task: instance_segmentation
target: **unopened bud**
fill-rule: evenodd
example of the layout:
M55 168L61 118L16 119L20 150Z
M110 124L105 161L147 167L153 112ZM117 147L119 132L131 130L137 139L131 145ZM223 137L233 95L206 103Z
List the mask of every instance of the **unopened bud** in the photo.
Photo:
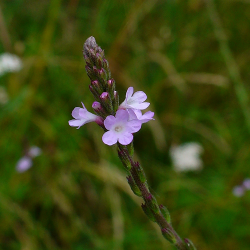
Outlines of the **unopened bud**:
M159 207L162 214L169 224L170 222L171 224L171 219L170 214L168 210L164 205L160 204Z
M118 149L118 155L126 170L130 170L132 166L131 167L131 162L132 160L128 154L128 152L126 152L126 149Z
M114 100L114 93L115 87L115 83L114 79L109 79L107 82L107 92L109 92L111 97L112 101Z
M186 238L185 237L184 241L186 244L188 248L186 249L192 250L196 250L196 248L192 242L192 241Z
M95 99L99 101L99 95L95 89L94 90L93 86L89 85L89 88Z
M98 125L105 129L104 123L104 119L103 118L98 116L95 121Z
M165 238L169 241L174 244L175 242L176 244L176 239L173 233L170 229L164 228L161 229L161 230L164 237Z
M115 113L118 109L119 105L119 96L117 91L114 91L114 100L113 105L114 111Z
M92 107L97 115L101 116L102 118L106 118L107 114L108 115L105 110L99 102L95 101L94 103L93 101Z
M154 213L159 214L160 212L157 202L155 198L152 194L149 194L145 199L146 202Z
M108 92L103 92L100 96L100 98L101 102L108 112L109 114L113 114L112 102L111 101L110 96Z
M133 166L135 169L139 178L142 183L146 183L146 177L144 172L139 163L140 162L134 162Z
M156 220L153 213L152 212L149 207L145 204L141 204L141 206L143 210L146 215L151 221L155 222Z
M104 90L102 86L99 82L98 80L93 80L95 81L91 81L91 85L96 91L100 96L101 92L102 94Z
M142 194L139 188L136 184L132 177L133 176L130 176L126 177L129 184L131 188L131 189L135 195L136 195L141 197L142 195Z

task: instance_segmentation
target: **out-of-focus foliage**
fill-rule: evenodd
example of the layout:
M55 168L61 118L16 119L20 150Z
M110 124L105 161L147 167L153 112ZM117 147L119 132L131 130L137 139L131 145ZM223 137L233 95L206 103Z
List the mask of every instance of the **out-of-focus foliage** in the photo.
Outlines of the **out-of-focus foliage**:
M155 113L155 121L148 122L135 137L136 155L145 169L150 185L158 200L169 208L175 229L181 236L190 238L199 249L248 250L250 245L250 191L240 198L233 196L232 189L250 175L250 138L249 113L250 51L250 1L241 0L216 1L214 6L210 0L169 1L155 0L118 1L104 0L91 1L67 0L2 0L0 20L0 53L8 52L18 55L23 62L23 69L17 73L8 73L0 77L0 84L8 94L8 102L0 105L0 248L33 250L52 249L97 249L131 250L172 249L171 245L162 237L159 228L148 220L140 207L141 200L135 197L126 183L125 173L114 149L103 144L101 140L102 129L95 124L87 124L78 130L68 125L72 110L83 102L90 111L93 98L88 89L89 81L86 74L81 50L84 42L91 35L105 51L122 102L128 86L147 93L152 109ZM191 141L199 142L204 149L202 170L194 173L175 173L169 155L170 146ZM32 145L40 146L42 154L33 160L33 167L24 173L16 173L15 164Z

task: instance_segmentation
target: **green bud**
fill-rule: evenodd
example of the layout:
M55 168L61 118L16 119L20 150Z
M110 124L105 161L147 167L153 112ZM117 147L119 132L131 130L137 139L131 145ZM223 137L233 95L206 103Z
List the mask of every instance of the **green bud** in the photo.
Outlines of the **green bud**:
M170 214L167 208L161 204L160 203L159 207L162 214L167 221L167 222L171 224L171 219Z
M141 206L143 210L146 215L151 221L156 222L156 220L152 212L149 207L145 204L142 204Z
M129 184L131 188L131 189L135 195L136 195L140 197L142 196L142 194L140 190L134 181L132 177L133 176L128 176L126 177Z

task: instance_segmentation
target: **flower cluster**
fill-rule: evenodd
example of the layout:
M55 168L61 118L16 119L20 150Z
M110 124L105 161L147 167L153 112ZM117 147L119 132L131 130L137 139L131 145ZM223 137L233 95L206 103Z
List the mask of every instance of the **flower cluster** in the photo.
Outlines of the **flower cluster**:
M242 183L241 185L238 185L234 187L232 193L233 191L234 196L238 197L242 197L248 189L249 191L250 189L250 178L246 178Z
M134 93L133 87L129 87L127 91L125 101L119 106L115 115L109 115L104 119L100 116L88 112L83 103L82 102L83 108L76 107L72 112L72 115L74 119L69 121L70 126L79 128L85 124L91 122L95 122L99 125L103 127L107 130L104 134L102 138L103 142L108 145L113 145L118 142L123 145L127 145L131 143L133 139L133 133L137 132L140 130L142 123L145 123L153 119L154 113L149 111L144 114L140 111L145 109L151 104L144 101L148 98L144 92L140 91ZM95 101L92 106L94 110L101 110L102 108L99 102ZM99 96L104 96L104 92Z
M21 173L26 171L31 167L33 163L32 159L40 155L41 154L41 150L40 148L36 146L33 146L28 150L27 154L19 159L16 165L16 171Z

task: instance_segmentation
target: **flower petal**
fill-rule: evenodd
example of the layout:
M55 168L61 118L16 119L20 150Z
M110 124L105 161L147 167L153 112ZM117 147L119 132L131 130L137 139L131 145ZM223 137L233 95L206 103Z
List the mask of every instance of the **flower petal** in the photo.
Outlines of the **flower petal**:
M116 113L116 122L121 122L125 123L127 122L129 118L129 114L127 110L118 110Z
M126 93L126 100L130 98L131 98L132 95L134 91L134 88L133 87L129 87Z
M113 115L109 115L109 117L108 115L104 121L104 125L107 130L111 130L116 121L116 119Z
M130 108L142 110L147 108L150 104L151 103L145 102L141 103L135 103L129 104L129 106Z
M130 120L132 121L128 121L127 126L127 132L133 133L137 132L141 129L141 125L142 125L141 121L137 120Z
M133 99L133 103L135 101L141 103L143 102L147 99L147 95L142 91L138 91L134 93L133 97L130 98L132 99L131 102Z
M79 112L81 108L77 107L73 109L72 113L72 117L76 119L80 119L80 117Z
M122 133L120 137L118 139L119 143L123 145L127 145L131 143L133 139L133 135L131 133L127 132L123 133Z
M74 127L78 127L78 129L86 123L85 120L81 119L83 120L71 120L68 122L70 126Z
M116 142L117 144L117 134L112 131L108 131L104 133L102 137L102 140L105 144L110 146L115 144Z

